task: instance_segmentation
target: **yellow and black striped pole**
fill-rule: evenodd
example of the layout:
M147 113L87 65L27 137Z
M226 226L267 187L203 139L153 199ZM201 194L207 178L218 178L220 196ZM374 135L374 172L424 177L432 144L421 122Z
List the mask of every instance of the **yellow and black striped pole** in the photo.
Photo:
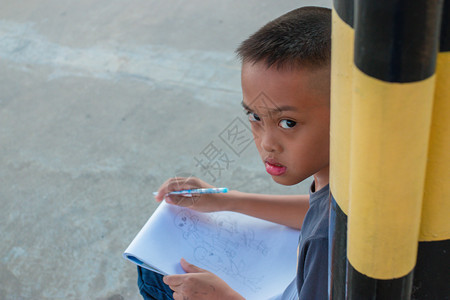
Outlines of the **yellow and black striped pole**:
M435 78L435 69L441 16L442 0L417 0L413 1L395 0L356 0L355 5L355 36L352 116L350 178L350 197L348 221L348 280L347 299L410 299L414 267L416 262L430 127L431 123Z
M437 58L435 94L428 154L428 159L422 210L422 215L419 239L418 257L414 273L413 299L450 299L450 293L450 171L450 49L450 0L444 1L440 41L440 51Z
M353 26L354 0L334 0L332 14L332 51L331 74L331 98L330 153L330 183L331 199L330 222L330 235L329 284L329 291L331 299L346 299L346 277L347 255L346 251L347 237L347 221L349 194L350 145L351 115L352 85L353 63L354 33Z

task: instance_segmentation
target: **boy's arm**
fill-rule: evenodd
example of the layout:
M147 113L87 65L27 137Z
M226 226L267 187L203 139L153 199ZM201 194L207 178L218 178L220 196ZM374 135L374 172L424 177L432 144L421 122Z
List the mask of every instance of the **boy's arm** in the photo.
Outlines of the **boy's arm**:
M160 188L156 197L156 201L161 201L165 198L168 203L186 207L203 212L226 211L232 211L241 213L280 224L299 229L303 223L303 219L309 207L309 195L269 195L246 193L237 191L233 191L223 194L206 194L196 195L192 198L175 195L168 196L167 193L179 190L197 188L211 188L212 186L197 178L192 177L188 178L172 178L166 181Z
M223 210L238 212L262 219L298 229L300 229L305 215L309 207L309 195L273 195L259 194L245 193L237 191L231 191L222 197L229 198L225 202L225 206Z

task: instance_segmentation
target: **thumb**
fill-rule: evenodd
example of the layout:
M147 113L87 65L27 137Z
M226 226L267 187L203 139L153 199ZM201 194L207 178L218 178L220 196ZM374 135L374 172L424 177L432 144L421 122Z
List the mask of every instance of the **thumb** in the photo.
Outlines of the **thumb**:
M181 258L180 263L183 269L188 273L198 273L206 271L194 265L189 263L183 258Z

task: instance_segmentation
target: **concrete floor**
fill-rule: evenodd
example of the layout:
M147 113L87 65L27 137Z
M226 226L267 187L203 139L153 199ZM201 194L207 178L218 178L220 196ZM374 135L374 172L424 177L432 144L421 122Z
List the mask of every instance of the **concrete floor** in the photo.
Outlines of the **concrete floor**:
M273 183L265 171L254 146L233 148L224 137L224 132L245 118L240 107L240 67L233 52L240 42L268 21L294 8L305 5L329 5L329 1L272 1L266 0L230 1L82 0L0 0L0 299L140 299L137 288L135 266L120 256L156 207L152 194L166 178L176 175L193 174L214 184L250 192L283 193L306 193L309 182L286 188ZM220 171L205 173L197 162L213 146L229 159Z

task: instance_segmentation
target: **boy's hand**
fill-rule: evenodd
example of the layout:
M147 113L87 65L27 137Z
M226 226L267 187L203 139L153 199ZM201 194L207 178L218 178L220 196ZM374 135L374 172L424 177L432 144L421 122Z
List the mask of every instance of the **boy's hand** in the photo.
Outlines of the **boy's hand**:
M195 177L176 177L169 179L161 185L155 198L159 203L165 198L167 203L174 204L179 206L188 207L195 210L203 212L211 212L223 210L224 194L193 194L192 197L188 197L179 195L166 195L171 192L182 190L204 188L213 188L215 187Z
M219 300L224 299L228 300L237 299L245 299L225 283L222 279L210 272L202 269L194 265L190 264L183 259L181 259L180 264L187 273L188 274L164 276L163 281L174 291L173 298L176 300L181 300L188 299L190 300L215 299Z

